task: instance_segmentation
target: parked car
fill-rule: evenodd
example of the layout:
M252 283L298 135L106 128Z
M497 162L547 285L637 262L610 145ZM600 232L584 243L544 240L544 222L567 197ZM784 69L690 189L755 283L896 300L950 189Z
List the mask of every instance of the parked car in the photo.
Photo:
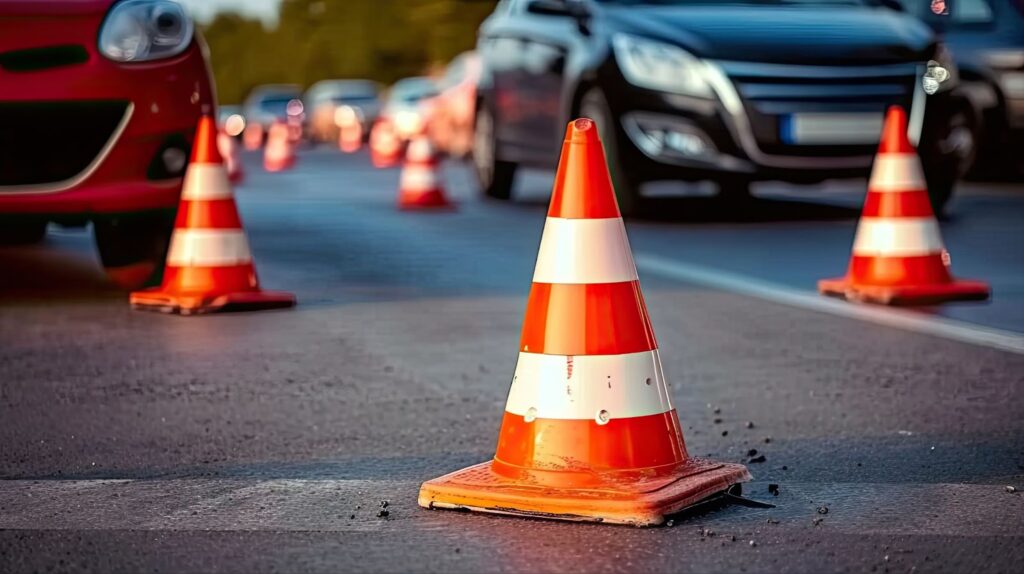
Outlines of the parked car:
M258 126L263 134L267 133L272 123L279 121L291 124L297 122L301 122L304 115L301 89L298 85L288 84L270 84L259 86L253 89L246 98L241 111L248 126Z
M474 158L481 187L490 197L509 198L518 165L551 166L557 159L565 122L576 116L590 116L599 126L622 210L631 213L643 202L642 183L658 180L712 180L726 196L745 197L752 181L771 179L804 184L839 177L865 177L877 146L884 110L895 103L911 109L912 135L918 139L934 204L940 210L951 194L966 152L954 145L957 118L969 113L965 102L953 94L956 77L954 64L929 27L886 0L502 0L480 28L477 50L485 64L476 109ZM925 73L938 89L928 97L921 88Z
M101 261L115 281L126 287L136 287L162 268L193 135L201 112L214 112L214 98L202 41L190 20L178 3L161 0L84 0L56 1L0 2L0 241L11 243L42 240L48 222L79 226L91 221Z
M357 80L324 80L316 83L307 90L303 98L308 120L310 138L316 141L326 141L337 142L339 133L336 112L340 106L350 106L362 124L362 131L367 137L371 126L379 116L381 107L378 83L368 80L355 79Z
M399 80L389 90L381 115L393 125L398 136L404 141L421 132L426 127L426 120L430 111L430 100L438 94L437 84L429 77L411 77Z
M480 58L473 52L465 52L455 57L449 64L439 84L439 93L431 102L431 115L428 129L431 139L439 150L455 157L465 157L470 153L473 142L474 114L481 68Z
M949 0L938 6L930 0L901 0L908 11L920 17L940 34L952 53L960 73L960 90L972 104L978 129L977 173L982 176L1001 172L1010 173L1024 164L1024 49L1024 0Z

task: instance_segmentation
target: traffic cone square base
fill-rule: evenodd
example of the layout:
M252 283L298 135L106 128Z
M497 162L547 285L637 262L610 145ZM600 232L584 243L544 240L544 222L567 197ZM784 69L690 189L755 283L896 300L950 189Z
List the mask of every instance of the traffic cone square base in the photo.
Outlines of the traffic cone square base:
M966 280L956 280L946 284L917 286L911 285L890 286L868 285L859 285L850 281L847 277L820 280L818 284L819 292L826 295L846 299L851 301L872 303L896 306L928 305L952 301L979 301L988 299L990 295L990 288L985 282Z
M496 472L494 461L479 464L424 483L421 488L418 503L423 508L455 509L573 521L584 521L641 526L655 526L665 523L666 517L729 489L732 485L752 479L745 466L691 458L667 474L656 476L645 476L641 473L620 471L591 475L586 488L558 487L548 486L531 471L522 471L522 476L510 478Z
M157 289L131 293L130 302L133 309L155 311L172 314L190 315L224 311L246 311L293 307L296 302L294 295L284 292L262 291L228 293L213 296L201 294L194 295L165 293Z

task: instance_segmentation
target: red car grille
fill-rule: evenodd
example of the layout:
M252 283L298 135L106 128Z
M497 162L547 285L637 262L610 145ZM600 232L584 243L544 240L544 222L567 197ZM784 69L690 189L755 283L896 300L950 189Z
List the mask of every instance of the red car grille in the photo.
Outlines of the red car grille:
M0 186L28 186L52 184L72 179L87 169L102 151L124 118L128 102L120 101L92 101L88 102L34 102L0 103Z

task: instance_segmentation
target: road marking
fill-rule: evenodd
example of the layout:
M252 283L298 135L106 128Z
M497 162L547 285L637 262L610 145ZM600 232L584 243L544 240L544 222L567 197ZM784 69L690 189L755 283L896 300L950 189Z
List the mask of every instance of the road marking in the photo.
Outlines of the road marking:
M902 309L855 304L737 274L642 253L635 253L636 266L644 271L680 281L706 286L796 307L864 321L905 330L1016 353L1024 354L1024 335L1004 330L976 325L948 318L924 315Z

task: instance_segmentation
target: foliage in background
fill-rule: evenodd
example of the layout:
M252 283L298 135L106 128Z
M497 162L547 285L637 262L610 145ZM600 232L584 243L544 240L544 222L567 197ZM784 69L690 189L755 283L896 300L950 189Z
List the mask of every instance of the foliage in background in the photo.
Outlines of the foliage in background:
M251 88L263 83L295 83L307 87L318 80L332 78L368 78L388 84L403 77L435 71L460 52L474 48L478 24L493 10L496 0L283 0L277 28L267 30L260 20L247 18L234 13L220 13L202 30L210 49L212 67L221 104L240 103Z

